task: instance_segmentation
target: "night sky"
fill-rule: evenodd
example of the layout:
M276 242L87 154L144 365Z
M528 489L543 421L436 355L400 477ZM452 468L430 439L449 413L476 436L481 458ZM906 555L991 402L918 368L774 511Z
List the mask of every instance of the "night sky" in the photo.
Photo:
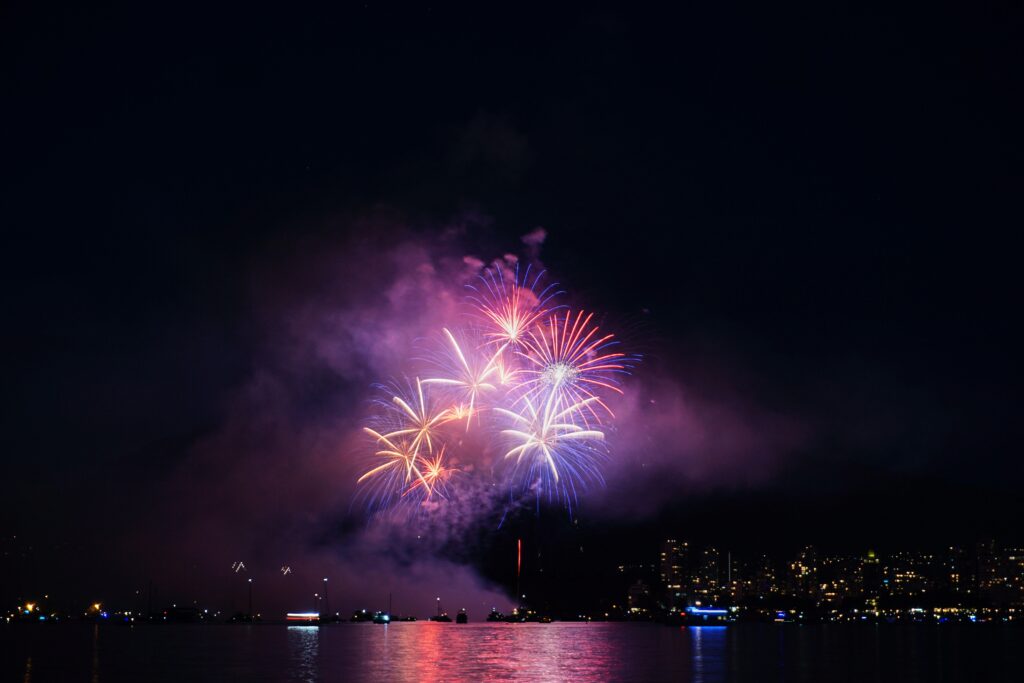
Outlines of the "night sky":
M667 15L654 10L496 6L407 8L377 3L317 12L130 7L91 10L23 5L0 9L2 68L3 384L0 531L13 581L0 581L4 599L48 586L69 596L122 595L153 578L172 596L214 591L212 571L229 557L269 568L351 554L364 522L351 507L352 473L343 435L360 417L373 376L360 355L343 365L324 351L414 259L531 253L520 237L542 227L548 236L534 256L585 306L603 311L645 360L634 372L634 395L670 403L653 426L636 417L619 439L657 433L657 444L626 458L604 489L581 501L578 531L548 509L541 516L629 558L645 556L666 533L750 551L808 543L854 552L871 547L932 547L989 537L1021 543L1021 230L1024 12L983 6L703 3ZM453 554L469 574L493 564L483 541Z

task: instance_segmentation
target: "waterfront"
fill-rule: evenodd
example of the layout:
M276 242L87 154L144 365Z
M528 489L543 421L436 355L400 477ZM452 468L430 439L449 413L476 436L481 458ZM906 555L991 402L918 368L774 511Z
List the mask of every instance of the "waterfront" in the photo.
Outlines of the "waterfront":
M126 681L334 681L369 680L691 681L697 683L731 681L1017 681L1024 666L1024 630L1005 626L828 624L815 626L743 624L726 627L675 628L650 624L607 623L485 624L454 625L419 622L378 626L370 624L338 624L325 627L272 625L118 626L83 624L8 627L0 631L3 654L2 679L31 683L80 680L102 683Z

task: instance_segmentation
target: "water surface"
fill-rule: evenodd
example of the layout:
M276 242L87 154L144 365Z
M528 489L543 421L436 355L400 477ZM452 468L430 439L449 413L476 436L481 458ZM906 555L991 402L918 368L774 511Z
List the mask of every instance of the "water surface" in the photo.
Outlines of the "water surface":
M729 627L673 628L659 625L615 623L485 624L459 625L420 622L389 625L339 624L322 627L273 625L120 626L78 624L0 627L3 656L0 680L28 683L80 681L99 683L154 681L201 683L208 681L574 681L579 683L617 681L678 681L704 683L723 681L1024 681L1024 629L1001 627L913 625L736 625Z

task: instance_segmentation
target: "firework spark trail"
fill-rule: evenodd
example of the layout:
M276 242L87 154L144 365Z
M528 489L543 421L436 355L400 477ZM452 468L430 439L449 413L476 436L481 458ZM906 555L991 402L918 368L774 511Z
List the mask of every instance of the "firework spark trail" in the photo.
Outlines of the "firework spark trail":
M533 491L564 502L571 510L579 489L591 483L603 483L600 467L607 456L603 426L615 417L605 400L622 392L618 380L639 359L614 350L614 335L600 332L590 313L573 313L556 303L556 284L539 289L543 270L531 277L531 269L507 271L496 265L487 269L469 286L467 301L473 323L462 328L442 326L440 340L431 346L416 379L384 388L386 398L377 398L371 426L363 429L373 439L375 460L357 481L374 510L405 509L436 510L438 499L447 506L459 504L459 491L478 484L488 486L487 473L497 474L511 495ZM498 443L504 442L498 468L487 466Z
M373 476L388 470L394 470L402 473L405 481L409 481L414 474L420 481L424 478L417 465L419 459L415 452L403 443L397 443L391 440L390 435L383 435L369 428L364 428L364 432L373 437L378 445L382 443L384 447L377 451L374 455L386 458L386 462L372 469L361 476L357 481L357 484Z
M600 407L607 417L613 418L614 414L599 394L606 391L621 394L616 375L626 372L630 359L623 353L608 350L617 344L612 334L599 335L599 327L590 324L594 315L580 311L574 316L567 309L563 315L552 315L545 325L539 325L529 332L518 355L527 366L520 371L524 396L534 399L547 392L553 393L560 405L584 404L587 409L580 414L588 425L591 419L600 425L602 417L595 408Z
M576 485L590 479L601 479L597 468L599 453L592 442L603 442L604 432L583 427L571 421L597 399L591 398L563 407L554 392L550 392L540 410L528 399L524 401L525 409L520 413L501 408L494 409L510 420L514 427L500 432L516 444L504 454L504 459L515 459L514 471L520 474L516 479L528 482L538 477L548 485L548 491L574 493Z
M411 493L420 493L424 499L428 499L435 493L442 498L447 498L445 487L446 482L456 470L445 466L445 449L443 445L439 452L434 457L427 458L420 456L418 460L423 475L411 483L401 496L405 497Z
M374 439L376 449L375 458L382 458L386 461L374 467L358 478L357 483L371 482L371 487L365 490L372 506L386 507L399 492L409 486L412 481L422 482L429 490L429 485L420 467L420 459L413 451L407 440L402 440L384 435L368 427L364 427L364 432Z
M540 291L536 291L545 273L541 271L530 281L530 265L526 268L521 278L517 263L511 274L496 264L478 277L479 282L467 285L467 289L474 293L468 297L475 310L492 327L484 336L492 344L517 346L531 327L555 308L550 302L562 292L557 289L557 283L551 283Z
M434 411L434 403L429 400L424 390L422 380L415 378L415 391L410 391L411 395L404 398L397 393L392 397L390 406L394 406L392 417L397 418L398 427L384 434L385 438L411 437L410 446L413 458L419 455L421 448L425 447L428 454L433 452L439 429L452 418L451 408L446 408Z
M456 338L448 328L443 328L443 332L449 344L448 349L449 353L436 356L440 371L448 373L445 377L433 377L422 380L423 385L434 385L450 388L457 397L458 402L449 409L449 418L454 419L466 418L466 429L468 430L479 400L482 395L496 390L496 384L503 384L507 381L504 372L504 366L500 359L508 344L503 345L488 356L482 356L478 353L465 353Z

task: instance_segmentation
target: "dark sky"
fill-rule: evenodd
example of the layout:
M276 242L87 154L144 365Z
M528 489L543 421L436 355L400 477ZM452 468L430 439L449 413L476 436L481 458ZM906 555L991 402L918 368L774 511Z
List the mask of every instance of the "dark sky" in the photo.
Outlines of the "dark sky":
M739 545L812 541L839 546L965 542L990 534L1014 540L1022 488L1020 280L1024 12L977 3L967 6L701 3L673 11L584 7L528 9L518 4L409 9L375 2L323 11L155 9L146 3L100 10L6 4L0 15L3 54L0 211L3 228L3 537L30 539L39 565L78 566L83 549L126 532L126 519L161 495L199 442L223 429L238 395L263 365L276 317L290 306L276 301L278 282L288 282L289 297L328 286L302 260L324 245L345 251L367 220L399 226L403 239L426 240L452 223L466 224L463 243L480 255L522 250L520 236L541 225L549 232L541 258L579 297L625 321L649 358L639 370L671 376L698 400L797 423L803 436L756 486L734 486L728 469L707 487L687 485L675 503L620 520L605 512L590 526L628 537L638 525L653 538L669 527ZM301 404L312 413L356 409L364 386L327 376L302 376ZM642 495L641 480L622 495Z

